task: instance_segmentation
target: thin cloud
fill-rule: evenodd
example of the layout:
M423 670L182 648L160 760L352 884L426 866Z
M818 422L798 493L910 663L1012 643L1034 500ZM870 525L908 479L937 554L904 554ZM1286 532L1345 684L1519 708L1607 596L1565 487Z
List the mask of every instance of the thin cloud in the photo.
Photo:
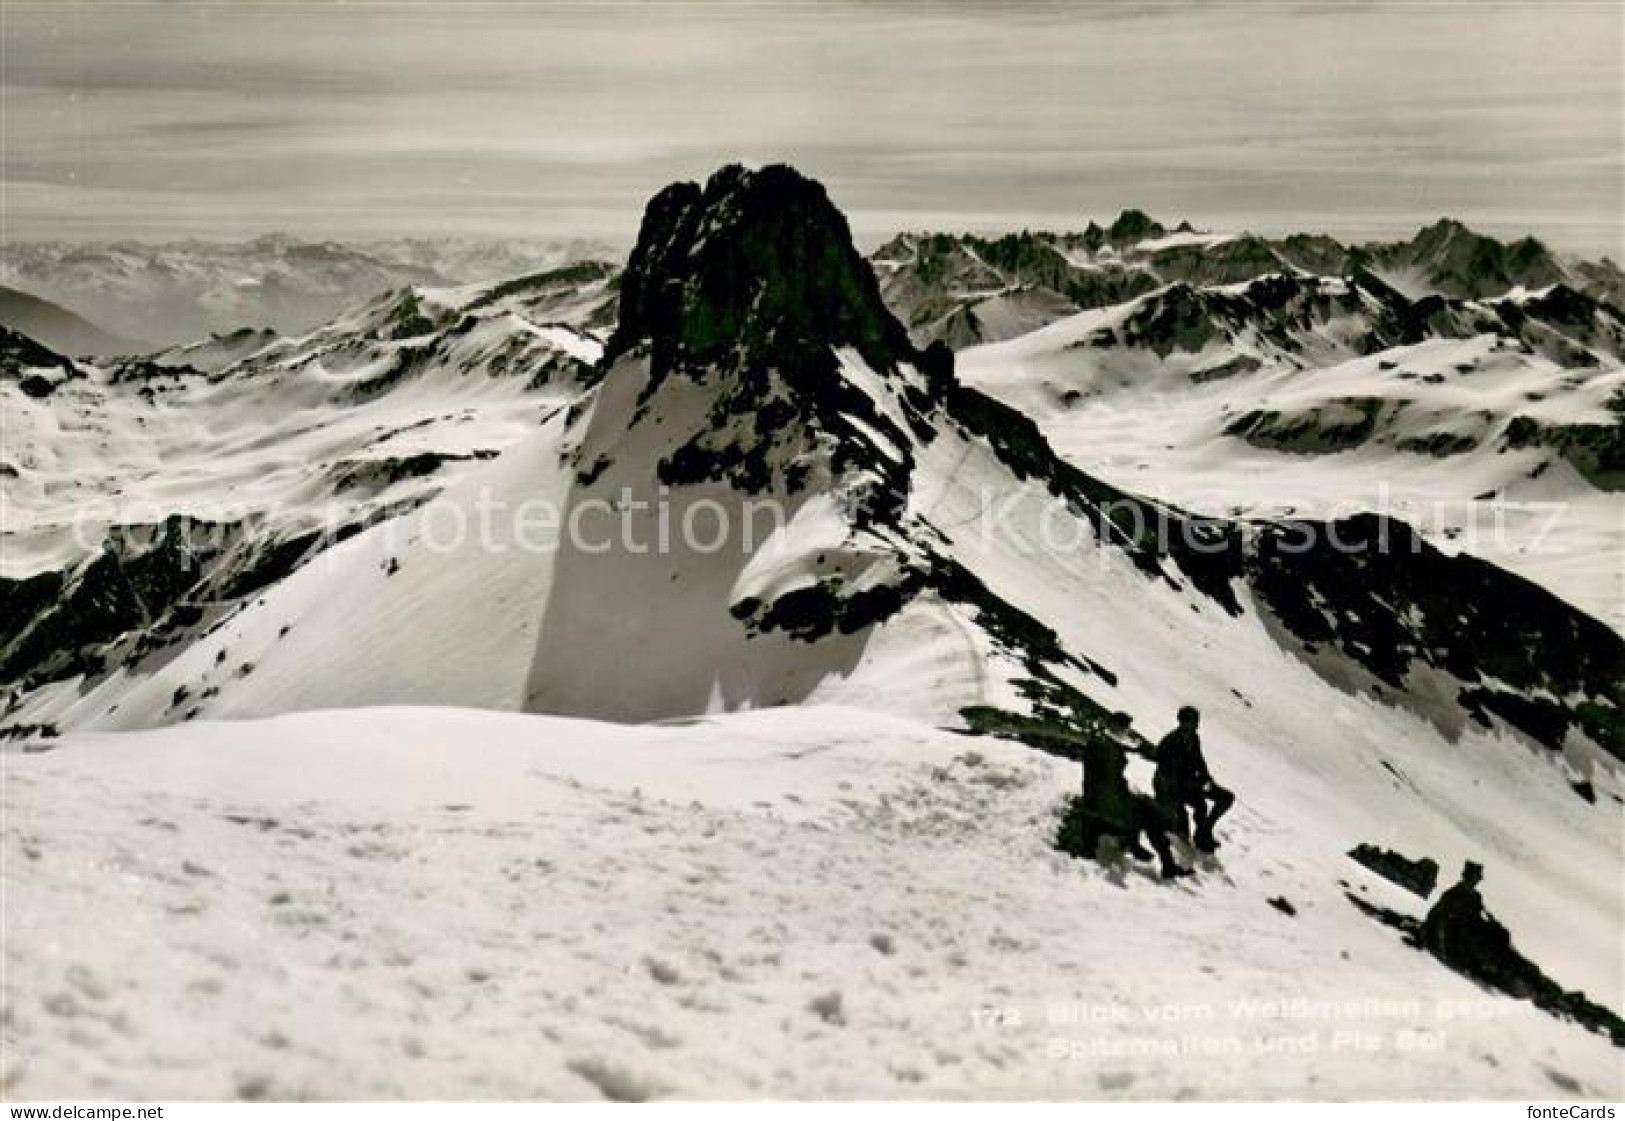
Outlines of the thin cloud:
M860 230L900 218L1063 225L1134 204L1223 226L1275 227L1292 214L1339 215L1349 236L1415 225L1445 211L1617 252L1621 209L1621 31L1612 5L1168 4L513 5L6 4L4 25L5 236L115 236L126 230L251 235L268 226L341 238L394 221L401 231L486 229L515 222L514 235L548 233L568 222L602 221L598 235L625 236L649 194L673 178L702 176L727 158L788 159L827 181Z

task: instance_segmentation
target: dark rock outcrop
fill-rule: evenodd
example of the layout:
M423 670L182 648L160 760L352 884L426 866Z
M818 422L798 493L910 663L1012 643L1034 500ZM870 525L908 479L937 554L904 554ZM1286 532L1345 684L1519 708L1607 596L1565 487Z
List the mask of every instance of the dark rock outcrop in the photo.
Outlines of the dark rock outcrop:
M1107 231L1107 240L1116 245L1127 245L1149 238L1161 237L1167 233L1166 228L1142 210L1131 208L1121 212Z
M797 373L831 369L830 346L853 345L873 368L886 371L915 353L902 328L885 309L872 269L853 247L850 229L821 186L783 164L752 171L733 164L716 172L703 188L689 181L668 186L650 201L621 285L620 320L608 349L611 358L647 341L655 378L674 370L725 365L774 366Z
M1375 680L1402 694L1412 673L1422 667L1456 680L1456 701L1469 716L1487 727L1496 716L1554 752L1562 749L1569 730L1581 731L1617 758L1625 761L1625 642L1604 624L1528 581L1469 554L1449 556L1432 547L1404 523L1369 513L1330 523L1283 523L1263 528L1249 570L1249 582L1261 602L1310 651L1330 650L1364 668Z
M733 164L716 172L703 188L693 183L676 183L657 194L646 209L637 243L621 281L620 320L602 361L605 368L632 351L646 352L650 370L639 403L648 403L668 377L681 376L712 387L710 424L659 464L661 481L673 486L721 478L752 494L776 486L796 492L805 481L782 448L809 447L823 435L832 439L834 473L866 468L877 481L862 504L870 516L881 516L904 501L911 467L910 440L869 396L840 375L836 348L851 347L873 371L888 377L902 364L929 365L882 301L874 272L853 246L849 227L821 186L782 164L752 171Z
M15 380L28 376L29 371L50 371L60 371L60 375L53 373L50 378L53 383L71 375L75 368L71 360L41 344L26 334L0 326L0 379Z
M1438 863L1430 857L1413 859L1393 850L1362 842L1348 853L1351 859L1400 887L1424 899L1431 895L1436 886L1439 869Z
M1553 449L1595 487L1609 491L1625 491L1625 409L1620 419L1612 423L1545 423L1526 416L1515 417L1509 424L1504 435L1506 447L1515 450L1534 447Z
M78 675L95 676L120 663L134 665L157 652L195 639L244 600L287 576L332 545L405 508L384 508L327 532L313 530L288 536L267 535L253 522L217 523L176 514L157 524L130 524L111 527L99 553L87 560L20 579L0 578L0 685L20 685L25 689Z

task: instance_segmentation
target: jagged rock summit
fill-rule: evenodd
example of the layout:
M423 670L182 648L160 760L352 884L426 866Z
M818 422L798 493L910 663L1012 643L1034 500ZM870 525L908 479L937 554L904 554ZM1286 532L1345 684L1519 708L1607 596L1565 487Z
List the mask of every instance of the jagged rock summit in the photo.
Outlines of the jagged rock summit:
M670 185L650 200L621 285L620 321L608 350L607 361L645 342L649 344L653 373L659 378L674 368L769 363L791 373L832 368L831 346L851 345L878 371L915 355L906 333L885 308L872 268L856 251L845 219L821 186L785 164L754 170L731 164L714 173L702 188L691 181Z
M621 284L619 322L602 362L611 381L639 380L630 426L661 409L684 411L662 388L676 374L706 399L705 416L657 458L660 480L673 485L725 479L746 492L800 491L813 471L818 444L828 450L830 472L838 476L857 462L884 483L875 493L903 494L912 457L895 415L840 374L844 350L922 409L927 404L922 370L948 376L947 351L938 347L935 361L918 350L885 305L872 267L855 249L847 222L820 185L784 164L753 170L731 164L713 174L703 188L692 182L673 183L651 199ZM622 377L613 372L631 362L638 369Z
M1500 295L1517 285L1531 290L1547 287L1564 280L1564 270L1545 245L1530 236L1509 243L1475 232L1460 221L1446 217L1420 230L1410 242L1389 246L1369 246L1363 251L1382 263L1415 268L1445 295L1469 298Z

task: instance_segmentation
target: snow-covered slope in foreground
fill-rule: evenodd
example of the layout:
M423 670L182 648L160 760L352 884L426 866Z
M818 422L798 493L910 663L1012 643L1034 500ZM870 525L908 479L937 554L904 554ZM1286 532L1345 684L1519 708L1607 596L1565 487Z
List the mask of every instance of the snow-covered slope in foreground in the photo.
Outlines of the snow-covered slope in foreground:
M0 1086L9 1099L118 1098L1172 1097L1616 1097L1623 1091L1618 1054L1605 1039L1473 987L1356 912L1343 890L1406 910L1408 897L1340 855L1355 836L1381 835L1382 772L1346 762L1343 797L1293 774L1290 758L1220 749L1217 761L1246 793L1217 864L1178 887L1062 857L1046 844L1077 768L1011 743L960 737L868 711L797 707L644 727L460 710L370 709L68 738L47 754L3 754L7 923ZM1482 758L1443 759L1413 777L1428 794L1459 793L1433 827L1440 857L1454 858L1474 817L1510 814L1519 827L1496 833L1495 867L1538 849L1555 892L1585 894L1576 872L1604 855L1572 818L1586 807L1525 773L1534 759L1508 752L1488 771ZM1522 885L1505 878L1487 884L1490 906L1518 911ZM1577 934L1600 916L1594 907L1563 908Z

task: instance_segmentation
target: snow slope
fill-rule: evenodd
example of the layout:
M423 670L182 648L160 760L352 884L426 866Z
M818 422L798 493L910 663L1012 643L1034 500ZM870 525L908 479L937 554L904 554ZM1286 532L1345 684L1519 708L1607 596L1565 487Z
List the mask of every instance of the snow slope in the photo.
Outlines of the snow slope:
M0 571L12 578L77 561L97 548L109 527L157 522L174 513L229 523L255 517L302 525L339 523L434 491L427 476L455 474L457 467L501 450L533 429L538 419L579 394L581 376L603 347L587 321L604 295L605 273L566 270L505 291L489 286L395 292L356 309L308 335L290 339L257 332L215 338L144 359L88 366L43 400L0 385L8 479L3 511L6 545Z
M223 613L335 542L428 501L462 474L529 435L544 418L567 409L592 383L609 280L603 267L579 266L495 285L394 293L299 339L247 332L108 366L78 365L34 349L14 379L0 380L0 419L7 437L0 453L0 602L0 672L10 679L56 680L185 641L217 623Z
M1061 857L1045 844L1077 768L1008 743L966 739L867 711L802 707L644 727L452 710L370 709L67 739L46 754L3 754L6 875L3 1084L8 1098L907 1098L1610 1098L1622 1093L1618 1053L1603 1040L1460 980L1355 913L1341 886L1403 909L1404 894L1341 856L1342 847L1374 825L1284 784L1253 781L1265 754L1214 753L1247 794L1219 865L1178 887ZM1504 841L1507 857L1522 845L1574 844L1553 818L1549 830ZM1492 907L1516 900L1515 884L1490 881ZM1582 847L1561 854L1574 868L1597 854Z
M1124 305L1083 312L1016 339L963 351L958 366L963 379L1034 417L1056 449L1078 466L1127 488L1217 516L1333 516L1374 509L1405 519L1446 551L1465 550L1533 580L1618 629L1625 630L1625 513L1618 466L1625 379L1617 350L1591 350L1585 364L1557 362L1490 317L1444 335L1362 344L1372 324L1372 297L1345 281L1319 281L1329 307L1292 322L1285 336L1266 316L1207 328L1205 306L1189 343L1135 335L1135 325L1162 321L1161 306L1181 289L1167 289ZM1183 299L1255 300L1255 284L1207 290Z

